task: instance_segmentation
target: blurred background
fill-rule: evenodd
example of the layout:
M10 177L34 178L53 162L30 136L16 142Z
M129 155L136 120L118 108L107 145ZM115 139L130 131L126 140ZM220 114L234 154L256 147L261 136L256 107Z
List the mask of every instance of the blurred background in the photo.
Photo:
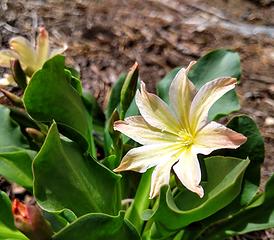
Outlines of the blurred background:
M242 66L242 73L241 84L236 88L242 104L242 113L247 113L255 119L265 139L266 157L262 174L262 185L274 170L274 33L274 0L268 0L177 0L149 0L145 1L131 0L99 0L95 1L81 0L66 1L62 0L0 0L0 48L7 48L9 39L14 36L19 35L24 36L34 42L39 26L44 25L49 32L51 44L56 47L68 43L68 49L65 53L67 64L71 65L80 71L85 88L89 89L103 106L111 86L122 72L126 71L136 60L140 65L140 75L142 80L146 82L149 89L155 92L155 83L174 67L187 65L191 60L195 60L209 51L218 48L227 48L235 50L240 54ZM240 239L274 239L274 230L245 236ZM0 74L4 74L4 69L0 69Z

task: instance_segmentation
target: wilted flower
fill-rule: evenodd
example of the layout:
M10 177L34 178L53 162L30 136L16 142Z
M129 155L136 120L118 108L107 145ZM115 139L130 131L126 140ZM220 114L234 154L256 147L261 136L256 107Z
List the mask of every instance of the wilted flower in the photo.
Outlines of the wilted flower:
M26 204L21 203L18 199L14 199L13 203L12 204L12 214L13 212L15 226L28 237L32 240L50 240L53 233L52 230L50 226L43 217L40 209L36 205Z
M170 175L170 171L172 167L176 175L185 187L203 197L204 193L202 186L200 186L201 176L201 172L198 159L196 154L209 154L216 149L229 148L234 149L238 147L246 141L246 137L214 121L210 122L207 119L209 110L214 103L227 92L234 88L236 84L236 79L228 77L219 78L207 83L198 91L187 77L188 71L195 62L191 62L187 69L182 68L178 73L172 82L169 91L170 104L172 109L169 109L166 103L157 96L146 91L144 83L141 84L141 90L136 93L136 103L142 116L134 116L126 118L125 121L116 121L113 128L121 132L144 146L132 149L124 156L120 165L114 171L118 172L120 171L131 170L143 173L149 168L156 166L152 174L150 198L155 197L159 193L161 186L169 184Z
M12 38L9 43L11 50L5 49L0 51L0 67L11 68L11 61L18 59L24 71L28 77L31 77L34 72L41 68L44 63L50 58L65 51L67 47L65 44L63 48L50 50L49 45L49 40L48 33L44 27L40 27L35 49L32 45L30 41L23 37L19 36ZM11 75L5 75L3 79L0 79L0 84L2 85L15 84Z

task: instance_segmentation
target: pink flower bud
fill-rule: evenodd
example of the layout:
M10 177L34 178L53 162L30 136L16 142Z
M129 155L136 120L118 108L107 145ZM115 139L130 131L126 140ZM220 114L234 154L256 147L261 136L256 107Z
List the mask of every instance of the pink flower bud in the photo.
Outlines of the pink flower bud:
M40 209L37 205L25 204L16 199L15 198L12 204L12 214L13 212L15 226L22 232L31 240L47 240L51 239L53 232L49 224L43 217L42 213Z

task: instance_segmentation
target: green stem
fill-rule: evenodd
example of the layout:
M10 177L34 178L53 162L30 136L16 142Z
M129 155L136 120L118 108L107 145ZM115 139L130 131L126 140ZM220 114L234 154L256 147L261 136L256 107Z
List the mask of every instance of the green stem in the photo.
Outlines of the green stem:
M150 239L150 235L149 231L150 231L154 222L155 221L150 218L145 225L142 235L142 238L145 239ZM159 197L157 197L155 202L154 203L152 208L152 212L155 212L158 206L159 202Z
M126 212L126 216L125 217L135 226L136 230L140 233L142 229L143 225L142 215L144 210L148 208L150 203L149 195L150 187L151 174L153 169L149 169L144 173L138 186L138 188L133 202Z

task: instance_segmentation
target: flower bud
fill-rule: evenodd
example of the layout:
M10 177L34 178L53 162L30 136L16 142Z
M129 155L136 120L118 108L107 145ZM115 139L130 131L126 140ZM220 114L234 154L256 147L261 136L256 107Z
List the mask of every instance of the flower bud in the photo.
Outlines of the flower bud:
M48 59L49 55L49 39L47 29L46 31L45 27L40 27L39 32L37 39L37 46L36 51L38 64L39 68L41 68L45 61Z
M25 89L27 85L27 78L26 74L22 68L22 67L18 59L14 60L11 60L10 62L10 66L12 74L14 80L18 85L20 87L23 89Z
M53 232L49 224L43 217L42 213L40 209L37 205L25 204L16 199L15 198L12 204L12 214L13 212L15 226L31 240L50 240L53 233Z
M46 136L40 131L34 128L26 128L25 130L27 133L33 140L36 144L40 146L42 145L44 141Z
M23 107L23 103L21 98L14 94L4 89L0 88L0 90L14 105L19 107Z

